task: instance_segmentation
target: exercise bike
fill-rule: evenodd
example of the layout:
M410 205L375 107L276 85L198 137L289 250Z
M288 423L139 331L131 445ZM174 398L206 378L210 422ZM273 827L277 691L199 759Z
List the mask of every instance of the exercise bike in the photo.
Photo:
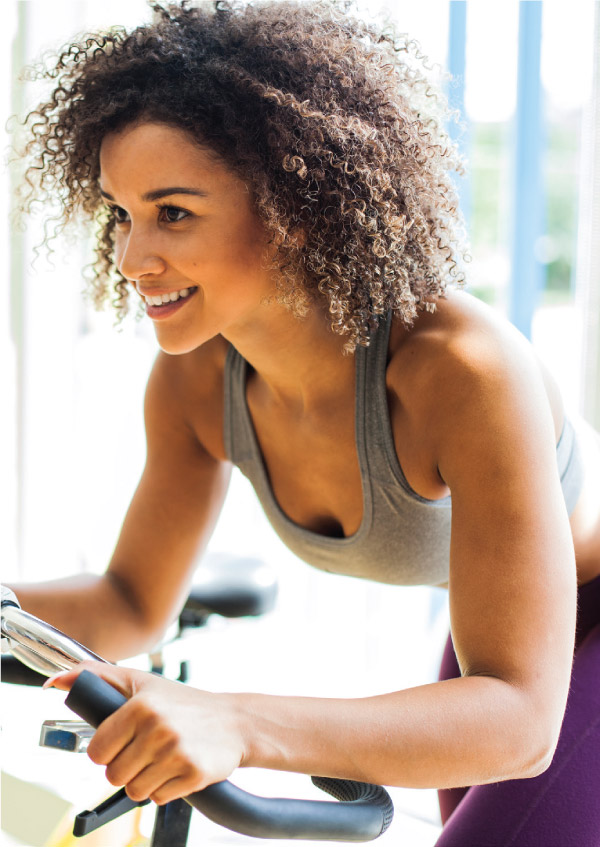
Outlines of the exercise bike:
M383 787L347 780L312 777L312 782L339 802L260 797L246 792L227 780L209 786L184 798L157 807L150 847L186 847L192 811L196 808L212 821L235 832L259 838L357 842L373 840L384 833L392 822L393 808L391 799ZM62 670L69 670L85 660L105 661L57 629L22 610L14 593L2 588L2 647L11 651L2 655L2 681L27 685L42 685L46 678ZM259 560L224 559L205 571L204 582L192 590L178 618L176 640L192 629L204 626L212 614L227 617L257 616L273 609L277 591L276 581ZM127 700L104 680L87 671L81 672L64 703L84 721L44 721L39 742L43 746L84 753L95 728ZM132 801L121 789L94 809L81 812L75 817L73 833L76 837L84 836L131 810L149 803ZM153 673L164 672L162 644L151 656ZM187 658L180 661L179 681L186 682L188 673Z

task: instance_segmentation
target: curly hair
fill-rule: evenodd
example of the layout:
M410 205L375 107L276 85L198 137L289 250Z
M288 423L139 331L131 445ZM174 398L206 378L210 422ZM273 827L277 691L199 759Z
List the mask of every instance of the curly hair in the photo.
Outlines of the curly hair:
M82 215L98 226L91 296L98 307L110 299L120 315L127 311L129 286L114 264L114 220L105 212L99 188L99 149L105 135L137 121L152 120L180 128L213 151L249 186L258 215L278 248L275 257L280 299L300 316L315 299L327 307L332 330L346 337L345 350L366 344L381 315L392 309L410 327L421 308L432 310L450 283L462 283L463 228L451 171L463 172L460 158L443 125L447 112L443 99L430 87L417 43L387 27L366 22L351 11L351 3L331 0L268 0L190 4L186 2L152 6L155 19L128 32L123 28L87 35L54 55L52 67L39 67L37 76L53 81L52 95L25 117L27 178L31 193L27 201L60 199L60 228Z

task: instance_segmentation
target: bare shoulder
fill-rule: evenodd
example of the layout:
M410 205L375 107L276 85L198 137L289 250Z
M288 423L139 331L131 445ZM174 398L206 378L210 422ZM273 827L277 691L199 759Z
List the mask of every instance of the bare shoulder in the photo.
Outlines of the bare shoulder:
M515 429L522 426L524 420L551 420L554 425L554 440L561 432L563 416L562 402L556 384L539 361L529 342L507 321L492 309L465 292L451 292L439 302L434 313L422 312L411 330L406 330L399 321L394 323L390 339L387 385L391 420L399 459L408 479L422 496L437 499L448 493L448 485L440 473L441 456L450 449L462 450L468 432L477 433L486 420L487 426L508 433L513 421Z
M405 370L408 363L419 369L421 378L424 370L434 373L448 361L449 367L459 362L464 366L469 365L479 370L500 361L521 364L535 361L535 356L529 342L506 320L493 309L464 291L450 291L446 297L438 301L434 312L421 312L411 330L404 329L399 321L394 321L390 341L390 364L393 370Z
M434 313L422 312L412 330L407 331L398 323L394 324L390 340L390 359L388 367L388 384L416 408L428 408L432 402L438 404L445 399L454 406L476 388L484 392L488 384L491 391L498 387L498 381L512 384L516 391L533 382L542 388L540 401L549 405L559 431L562 421L563 409L556 383L538 358L530 343L505 319L490 307L464 291L452 291L438 303Z
M170 355L160 351L157 357L148 382L146 397L146 419L155 425L186 429L214 459L221 460L226 459L222 435L223 413L223 377L228 344L221 336L217 336L195 350L182 355Z

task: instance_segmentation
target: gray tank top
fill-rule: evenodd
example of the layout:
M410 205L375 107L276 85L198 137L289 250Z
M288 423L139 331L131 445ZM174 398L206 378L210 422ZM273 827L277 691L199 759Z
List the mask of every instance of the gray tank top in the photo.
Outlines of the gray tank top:
M247 363L232 346L226 357L224 379L224 437L227 456L251 482L269 521L286 546L301 559L322 570L391 584L412 585L440 585L448 582L451 517L451 496L436 501L423 498L410 487L398 462L389 417L385 384L391 315L374 331L369 348L358 347L355 356L355 382L356 386L355 429L363 498L363 518L357 533L343 538L326 536L301 527L287 517L274 497L246 401ZM557 447L557 459L565 499L569 512L574 508L582 483L582 465L572 424L567 420Z

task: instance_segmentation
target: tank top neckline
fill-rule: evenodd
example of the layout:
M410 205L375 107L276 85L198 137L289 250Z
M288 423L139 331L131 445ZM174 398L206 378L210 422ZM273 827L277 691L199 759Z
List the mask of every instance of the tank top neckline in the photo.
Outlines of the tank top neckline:
M378 329L374 332L370 346L366 348L359 346L355 352L355 398L354 402L355 416L355 442L358 458L362 497L362 517L360 525L355 532L348 536L340 537L326 535L307 528L291 519L281 507L274 494L247 401L247 382L248 362L232 347L229 352L239 357L241 371L239 376L240 392L240 409L244 426L248 435L257 473L260 479L263 496L267 498L270 506L284 526L291 532L313 543L334 547L349 547L360 542L370 532L372 521L372 493L366 442L365 399L367 368L367 357L375 355L374 337L382 328L387 350L390 320L383 319Z
M388 313L373 332L369 348L358 347L355 354L355 420L354 433L361 483L363 505L362 520L355 533L342 537L321 534L296 523L281 508L272 489L247 402L246 391L248 364L232 345L227 352L224 376L224 437L226 454L252 484L268 520L285 545L298 557L323 571L398 585L442 585L448 581L452 509L451 495L438 500L428 500L415 492L407 481L399 462L389 410L386 375L389 356L389 338L392 319ZM581 485L582 465L572 424L566 418L564 430L557 446L557 462L567 509L573 509Z

